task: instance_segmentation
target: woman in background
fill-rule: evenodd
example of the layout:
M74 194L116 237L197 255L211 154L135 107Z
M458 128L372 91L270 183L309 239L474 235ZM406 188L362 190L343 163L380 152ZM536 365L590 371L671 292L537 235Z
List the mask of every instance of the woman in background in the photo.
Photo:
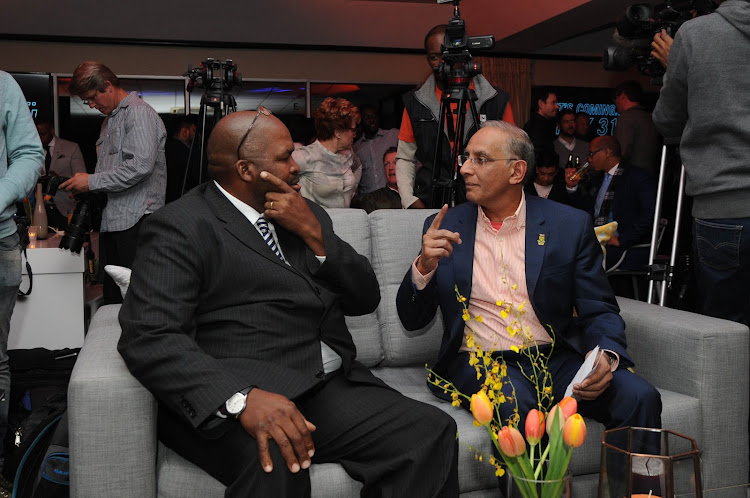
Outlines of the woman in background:
M352 151L352 146L361 117L358 108L345 99L326 98L316 112L315 125L318 139L310 145L294 150L293 157L300 168L301 195L327 208L349 208L362 176L362 168L360 160Z

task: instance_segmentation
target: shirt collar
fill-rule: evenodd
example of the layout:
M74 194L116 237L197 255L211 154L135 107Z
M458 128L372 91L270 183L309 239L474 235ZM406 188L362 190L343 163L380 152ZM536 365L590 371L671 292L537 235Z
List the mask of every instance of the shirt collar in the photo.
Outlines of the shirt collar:
M121 100L115 108L109 115L115 115L121 108L125 108L129 106L133 99L139 99L137 92L134 91L129 93L126 97Z
M501 230L496 230L492 225L492 223L485 214L481 206L478 206L479 214L479 221L484 228L493 232L506 231L515 228L516 230L520 230L525 227L526 221L526 210L525 193L522 191L521 199L519 204L513 215L506 217L502 222Z
M250 206L232 195L224 189L214 180L214 183L221 193L254 225L260 217L260 213Z
M560 136L559 135L557 139L567 150L571 151L575 148L576 144L576 139L577 138L573 137L573 141L569 143Z
M608 169L607 174L614 176L616 173L619 167L620 162L619 164L619 162L609 170Z

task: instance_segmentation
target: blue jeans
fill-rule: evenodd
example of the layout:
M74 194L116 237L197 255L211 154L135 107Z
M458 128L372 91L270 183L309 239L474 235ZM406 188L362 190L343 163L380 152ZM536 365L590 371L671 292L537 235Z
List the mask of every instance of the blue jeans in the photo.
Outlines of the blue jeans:
M750 218L737 218L735 219L695 219L693 226L693 247L697 262L696 266L700 312L706 315L735 321L750 326Z
M3 442L7 428L8 406L10 391L10 374L7 350L11 316L15 305L17 293L21 282L21 256L19 239L17 233L13 235L0 239L0 389L5 396L0 402L0 470L2 466Z

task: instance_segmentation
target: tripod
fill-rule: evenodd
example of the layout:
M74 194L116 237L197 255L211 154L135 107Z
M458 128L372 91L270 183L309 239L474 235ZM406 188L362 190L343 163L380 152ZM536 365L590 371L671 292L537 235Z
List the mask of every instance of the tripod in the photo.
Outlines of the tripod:
M655 282L662 282L659 294L659 306L666 306L667 290L672 288L674 280L681 224L684 196L686 174L684 166L681 166L674 226L674 232L669 263L665 265L654 264L659 236L658 232L661 216L668 145L663 145L658 181L656 205L649 256L648 277L649 281L648 286L647 302L654 305L654 292Z
M479 121L475 103L477 99L476 93L468 87L469 78L465 78L457 84L446 88L442 94L438 122L438 131L433 159L433 175L429 203L429 207L438 208L447 203L452 208L458 203L465 201L465 190L457 191L457 183L463 185L459 178L458 155L463 146L467 108L470 110L472 118L478 127ZM441 131L444 122L449 138L453 139L448 168L444 168L440 153L444 135ZM455 103L456 107L457 118L454 127L453 113L450 105Z
M202 183L207 173L206 169L207 165L207 160L206 143L211 131L222 117L232 112L236 112L236 101L233 95L224 92L222 87L217 93L208 88L201 99L199 115L200 129L200 134L196 133L193 138L191 146L182 186L181 195L184 194L188 185L188 178L191 176L197 180L196 185ZM197 171L193 171L194 166L193 153L196 149L195 144L197 138L200 140L199 149L199 160L197 166ZM208 108L213 109L210 118L208 118ZM207 122L211 126L207 131Z

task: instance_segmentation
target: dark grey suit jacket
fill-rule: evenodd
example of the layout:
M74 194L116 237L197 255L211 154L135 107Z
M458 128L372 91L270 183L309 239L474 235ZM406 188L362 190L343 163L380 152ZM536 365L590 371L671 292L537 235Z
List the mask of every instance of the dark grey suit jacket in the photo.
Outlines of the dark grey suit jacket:
M360 315L374 311L380 300L379 285L369 262L334 234L330 218L321 207L307 201L323 228L326 258L322 266L302 240L276 224L278 239L289 265L282 262L269 248L255 228L210 181L148 217L143 224L129 289L119 316L123 331L118 348L134 376L155 395L159 402L195 428L212 419L218 407L233 394L251 385L295 399L322 381L323 371L319 340L323 340L342 357L344 373L353 381L384 385L355 359L356 350L343 315Z

